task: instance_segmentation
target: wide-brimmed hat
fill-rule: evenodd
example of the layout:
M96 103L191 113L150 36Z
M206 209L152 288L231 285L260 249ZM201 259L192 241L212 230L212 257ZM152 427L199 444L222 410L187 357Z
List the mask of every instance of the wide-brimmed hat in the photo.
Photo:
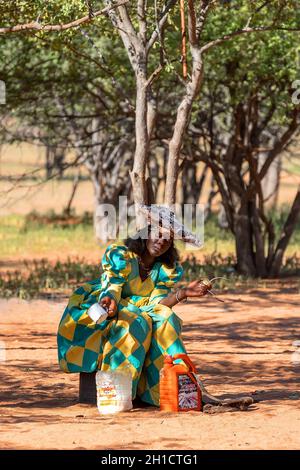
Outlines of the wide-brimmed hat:
M203 242L201 242L199 238L182 224L177 218L174 212L166 206L154 204L149 205L141 204L137 204L137 211L142 214L146 216L147 223L154 227L160 227L164 231L168 232L173 235L175 239L180 239L185 242L194 245L198 247L203 246Z

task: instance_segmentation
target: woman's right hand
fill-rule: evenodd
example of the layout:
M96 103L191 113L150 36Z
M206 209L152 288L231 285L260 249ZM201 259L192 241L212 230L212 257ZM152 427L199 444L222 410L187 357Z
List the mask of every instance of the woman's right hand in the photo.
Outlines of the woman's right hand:
M184 288L186 297L201 297L206 295L208 291L211 287L210 285L206 285L202 283L202 280L195 280L190 283Z
M108 314L108 317L114 317L117 312L117 304L115 300L108 296L104 296L99 303L102 307L106 309Z

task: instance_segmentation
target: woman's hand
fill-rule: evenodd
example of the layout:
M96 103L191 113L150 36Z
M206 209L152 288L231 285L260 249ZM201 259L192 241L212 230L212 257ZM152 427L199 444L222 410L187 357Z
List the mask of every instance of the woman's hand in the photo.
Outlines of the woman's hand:
M108 314L108 317L114 317L117 312L117 304L115 300L108 296L104 296L99 303L102 307L106 309Z
M187 297L201 297L206 295L208 291L211 287L210 285L203 284L201 280L195 280L188 284L186 288L184 288L186 298Z

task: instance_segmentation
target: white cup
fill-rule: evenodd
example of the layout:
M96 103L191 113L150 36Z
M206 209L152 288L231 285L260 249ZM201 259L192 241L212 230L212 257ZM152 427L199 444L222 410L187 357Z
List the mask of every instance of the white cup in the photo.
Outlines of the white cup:
M94 304L88 309L87 313L92 320L96 323L100 323L104 321L108 316L108 312L97 302Z

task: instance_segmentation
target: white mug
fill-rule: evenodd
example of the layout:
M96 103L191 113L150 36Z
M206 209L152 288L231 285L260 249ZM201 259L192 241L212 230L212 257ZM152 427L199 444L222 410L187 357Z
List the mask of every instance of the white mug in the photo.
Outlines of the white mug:
M96 323L100 323L105 320L108 316L108 312L97 302L96 302L88 309L87 313L92 320Z

